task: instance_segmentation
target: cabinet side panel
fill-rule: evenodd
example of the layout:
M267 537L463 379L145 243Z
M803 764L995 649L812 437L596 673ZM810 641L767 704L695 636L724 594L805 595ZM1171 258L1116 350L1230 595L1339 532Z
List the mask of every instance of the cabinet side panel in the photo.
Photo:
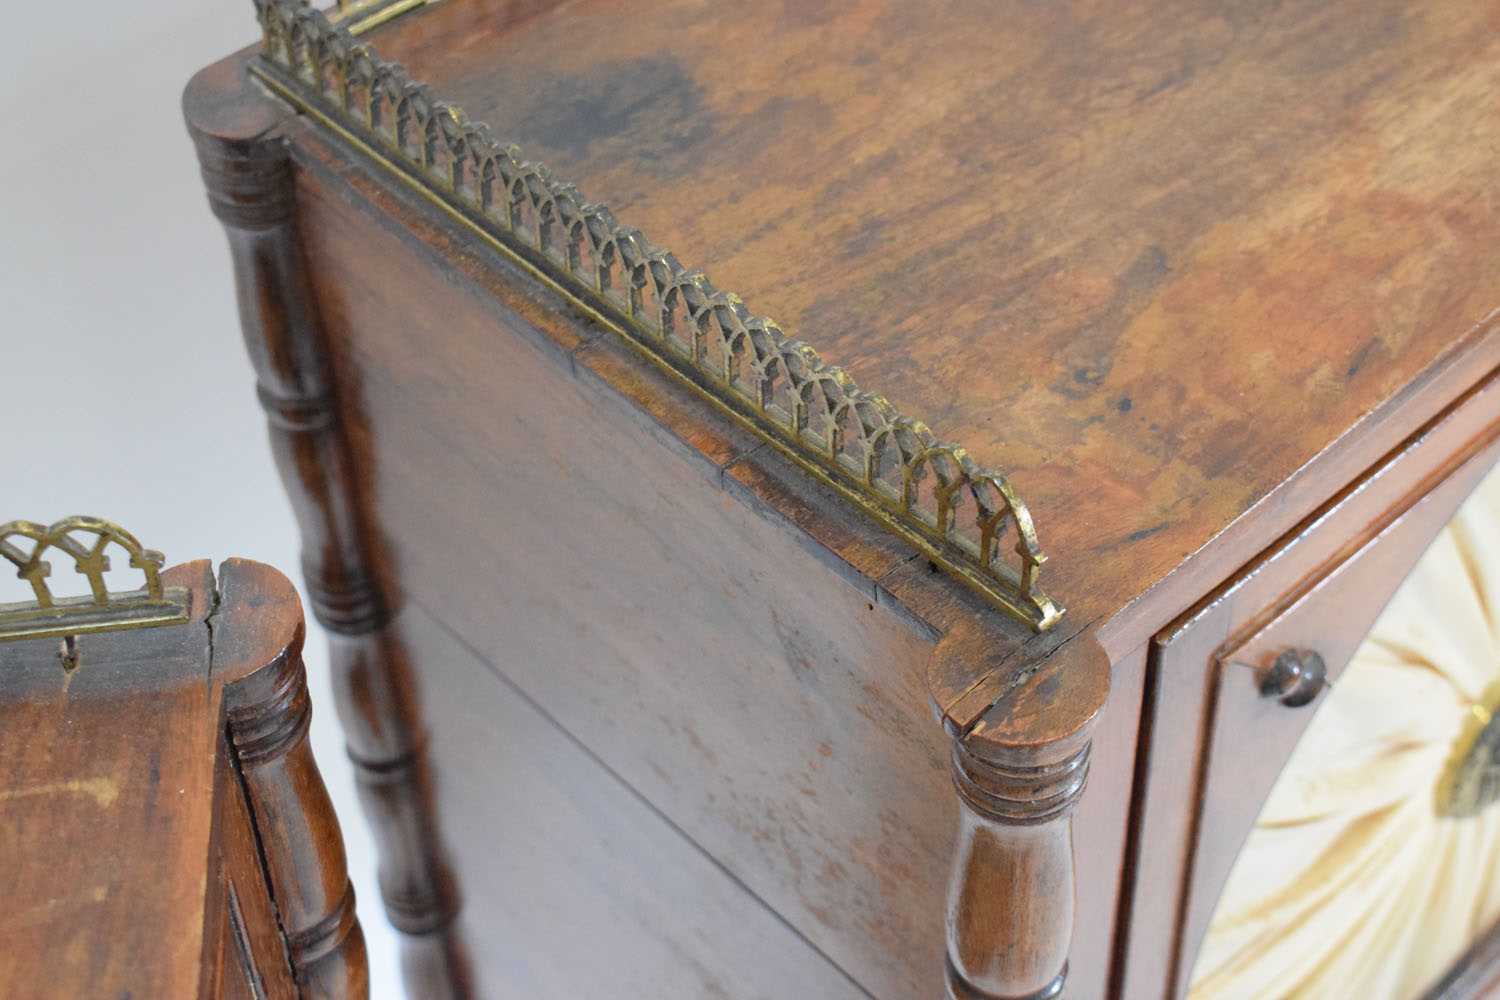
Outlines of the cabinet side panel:
M415 236L389 226L339 179L306 164L297 177L302 226L346 422L403 598L432 615L745 886L877 997L928 995L942 979L944 893L957 819L943 735L929 711L923 673L933 636L887 603L865 574L809 540L723 468L754 444L710 419L689 434L658 411L649 414L621 394L620 379L655 379L585 330L571 346L546 338L462 272L463 262L485 252L442 232L443 259ZM494 832L478 826L443 830L461 857L486 848ZM649 387L654 406L688 412L684 391L664 384ZM854 558L866 566L897 565L874 541ZM418 656L416 670L431 684L450 666ZM444 765L503 774L480 754ZM756 451L750 461L774 474L775 462ZM433 713L428 726L439 733L449 720ZM487 794L509 794L498 776Z
M446 829L454 832L449 856L459 874L463 899L456 931L471 953L475 997L493 998L589 997L772 1000L794 997L857 1000L867 995L760 903L756 902L671 826L427 614L410 605L396 623L416 658L439 667L420 676L423 704L435 722L429 749L436 776L435 801Z

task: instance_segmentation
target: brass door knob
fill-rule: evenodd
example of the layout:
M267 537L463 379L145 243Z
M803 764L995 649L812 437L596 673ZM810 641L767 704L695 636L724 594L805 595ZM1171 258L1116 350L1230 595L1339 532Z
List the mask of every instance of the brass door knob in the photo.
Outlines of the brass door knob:
M1327 684L1326 666L1322 657L1318 653L1308 650L1286 650L1279 655L1269 669L1262 674L1260 681L1260 692L1264 697L1277 697L1285 706L1296 707L1309 704Z

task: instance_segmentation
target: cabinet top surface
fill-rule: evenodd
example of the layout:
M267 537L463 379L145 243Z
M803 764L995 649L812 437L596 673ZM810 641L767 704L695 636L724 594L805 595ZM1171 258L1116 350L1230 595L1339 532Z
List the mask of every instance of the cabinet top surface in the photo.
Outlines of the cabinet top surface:
M6 859L0 894L9 903L0 914L0 981L20 995L193 996L198 989L214 782L215 721L209 681L211 666L210 632L204 624L214 583L205 562L164 573L166 580L192 589L191 620L174 626L83 635L76 639L77 666L65 671L56 638L0 643L0 856Z
M667 0L651 5L449 0L374 28L363 40L448 101L662 246L893 403L1010 478L1037 518L1055 594L1086 586L1101 612L1138 596L1425 371L1500 305L1500 277L1488 257L1500 234L1492 154L1500 138L1500 5L1356 0L1223 5L1179 0L1157 3L713 3Z

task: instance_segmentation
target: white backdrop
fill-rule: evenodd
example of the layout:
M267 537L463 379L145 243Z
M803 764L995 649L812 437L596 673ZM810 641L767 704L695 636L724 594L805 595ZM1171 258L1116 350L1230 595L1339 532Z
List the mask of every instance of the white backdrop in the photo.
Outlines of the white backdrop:
M0 65L6 67L7 136L0 159L0 422L8 446L0 450L0 522L21 517L46 522L71 513L97 514L120 522L173 562L202 557L246 556L275 565L298 581L298 536L273 466L236 320L227 249L206 204L180 111L180 93L194 70L253 41L257 30L249 0L154 0L149 4L80 0L69 4L7 4ZM371 845L358 805L331 700L322 633L310 622L307 660L315 706L312 740L343 826L371 960L374 998L399 997L396 942L379 904ZM23 599L28 593L6 575L0 578L0 601Z

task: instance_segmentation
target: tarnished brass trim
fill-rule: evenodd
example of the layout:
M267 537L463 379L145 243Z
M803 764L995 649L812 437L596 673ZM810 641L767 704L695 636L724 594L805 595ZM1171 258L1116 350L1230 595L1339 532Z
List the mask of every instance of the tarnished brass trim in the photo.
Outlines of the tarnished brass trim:
M750 313L737 296L717 290L701 271L684 269L674 256L616 221L607 208L587 203L574 186L555 180L544 165L522 160L519 148L496 141L484 124L470 123L460 109L433 99L428 89L302 0L255 0L263 32L262 54L250 70L273 92L338 135L620 336L646 358L694 389L987 599L1039 631L1052 627L1064 613L1038 586L1043 555L1028 509L1001 473L980 467L960 446L940 441L924 424L900 413L884 397L861 390L844 370L823 362L811 346L787 337L773 321Z
M326 13L331 24L339 25L354 35L360 35L384 24L408 12L437 1L433 0L338 0L337 5Z
M1456 818L1473 816L1500 799L1500 680L1490 685L1466 714L1463 728L1437 786L1435 804L1438 815Z
M164 588L159 577L163 554L143 547L130 532L104 519L76 515L49 525L20 520L0 525L0 556L17 568L17 577L32 586L34 601L0 605L0 641L63 636L182 623L188 620L189 596L185 588ZM91 593L85 597L56 598L47 582L52 566L43 557L50 551L61 551L73 559L75 571L87 578ZM130 566L143 571L144 587L128 592L110 592L103 575L111 568L107 549L115 544L130 556ZM19 543L31 542L29 552Z

